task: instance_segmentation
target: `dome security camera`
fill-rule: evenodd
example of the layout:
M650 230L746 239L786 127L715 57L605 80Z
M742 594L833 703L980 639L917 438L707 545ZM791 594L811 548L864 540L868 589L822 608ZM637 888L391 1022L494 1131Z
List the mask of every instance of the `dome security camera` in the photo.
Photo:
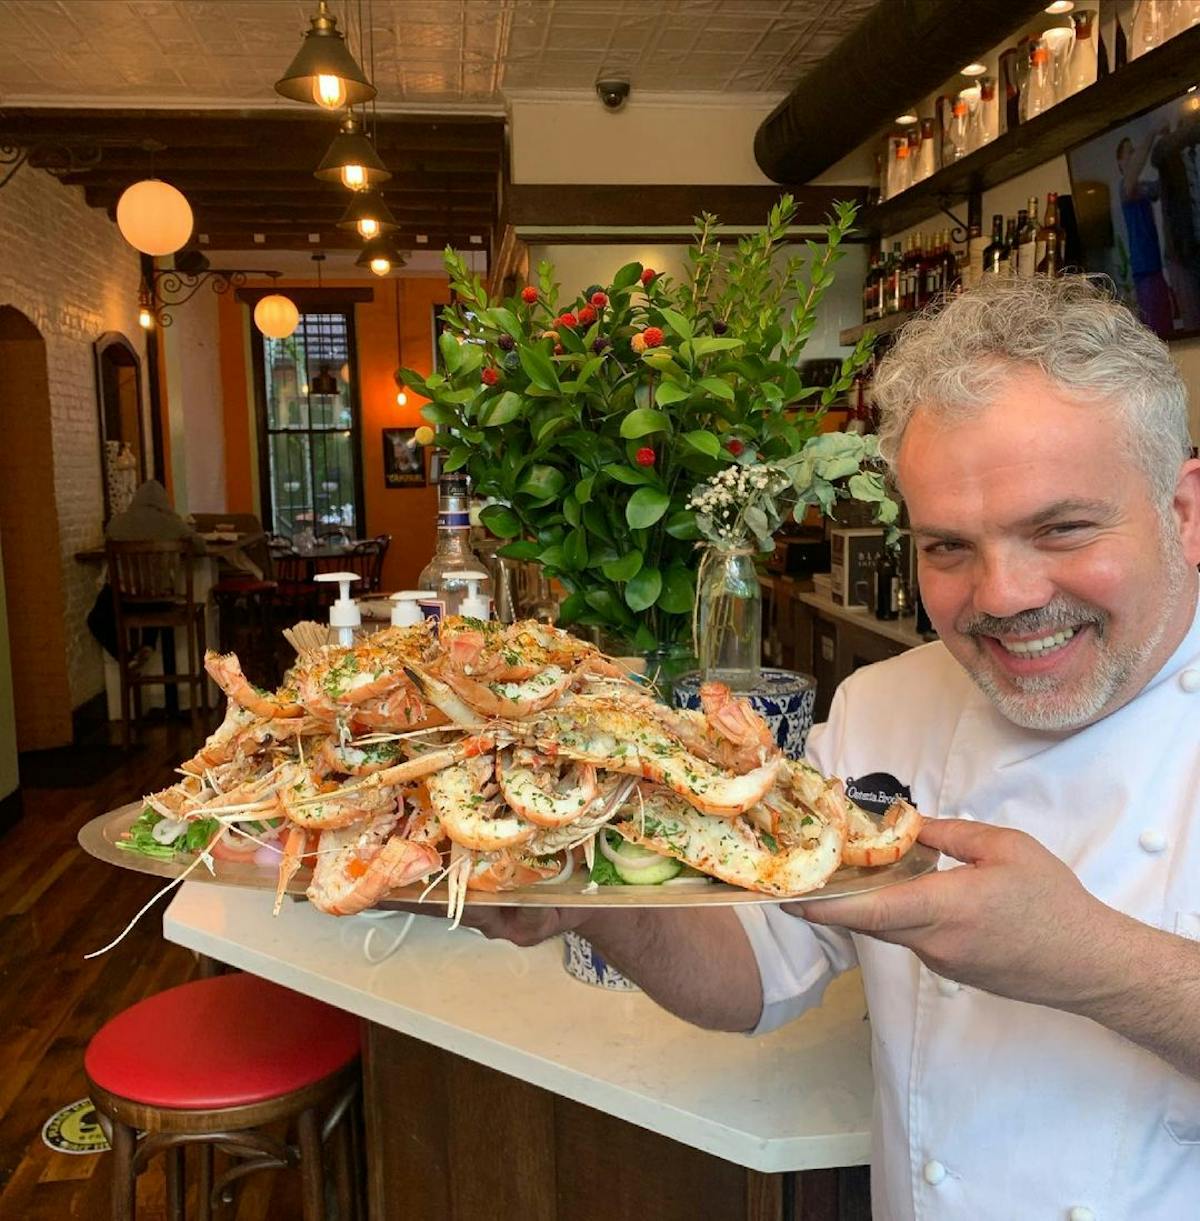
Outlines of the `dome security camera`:
M618 79L602 79L597 81L595 86L598 97L606 109L617 111L622 109L630 93L631 87L629 81Z

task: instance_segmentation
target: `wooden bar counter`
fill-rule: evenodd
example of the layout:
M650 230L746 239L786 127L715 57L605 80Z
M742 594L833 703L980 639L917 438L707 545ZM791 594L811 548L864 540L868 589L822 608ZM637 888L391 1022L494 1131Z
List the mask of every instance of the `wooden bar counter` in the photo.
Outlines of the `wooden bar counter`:
M273 920L269 892L188 882L163 918L166 939L360 1015L367 1022L364 1060L368 1190L371 1221L634 1221L843 1221L869 1217L865 1168L868 1159L872 1085L865 1005L857 972L836 981L819 1009L780 1031L758 1038L702 1031L669 1015L640 993L606 991L578 982L563 970L559 940L525 950L419 916L396 954L374 965L362 953L367 930L375 928L373 951L392 942L405 917L336 919L294 902Z

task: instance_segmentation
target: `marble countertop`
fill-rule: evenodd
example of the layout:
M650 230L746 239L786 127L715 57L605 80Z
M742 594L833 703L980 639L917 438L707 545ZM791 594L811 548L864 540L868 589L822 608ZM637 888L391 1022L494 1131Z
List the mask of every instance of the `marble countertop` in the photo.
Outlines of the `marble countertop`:
M781 1030L756 1038L699 1030L663 1011L642 994L602 990L577 981L563 970L560 940L525 950L463 929L450 931L442 920L416 916L405 942L387 960L372 965L362 953L367 930L374 928L373 952L391 943L406 916L332 918L301 902L290 904L273 920L269 893L188 881L164 914L167 939L525 1081L745 1167L767 1173L867 1163L872 1090L865 1003L857 971L834 982L820 1008Z

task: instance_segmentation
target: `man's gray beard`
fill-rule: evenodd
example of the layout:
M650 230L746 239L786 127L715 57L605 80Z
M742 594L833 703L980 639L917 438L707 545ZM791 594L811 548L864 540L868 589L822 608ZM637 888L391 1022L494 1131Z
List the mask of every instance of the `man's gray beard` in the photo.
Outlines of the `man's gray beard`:
M1045 606L1003 620L977 615L959 629L969 635L1047 634L1080 624L1090 625L1096 633L1097 663L1091 674L1074 690L1058 691L1060 680L1052 676L1006 677L1007 683L1019 690L1003 689L989 668L965 666L972 679L1005 717L1022 728L1037 730L1068 730L1091 723L1160 645L1168 618L1160 615L1149 625L1142 641L1119 649L1105 644L1108 615L1086 604L1058 598ZM1178 598L1193 571L1178 551L1178 535L1173 521L1160 532L1159 544L1166 560L1162 604L1169 607Z

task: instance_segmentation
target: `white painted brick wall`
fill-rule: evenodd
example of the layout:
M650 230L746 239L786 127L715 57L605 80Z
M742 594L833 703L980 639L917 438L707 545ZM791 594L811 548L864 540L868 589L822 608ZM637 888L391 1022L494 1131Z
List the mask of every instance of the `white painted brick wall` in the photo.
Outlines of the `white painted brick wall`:
M86 206L81 188L62 186L47 172L22 168L0 192L0 305L10 305L29 317L46 341L54 452L53 490L58 510L70 687L73 708L104 689L102 652L86 627L86 617L95 598L98 569L75 561L74 552L102 542L103 503L98 415L92 343L107 330L124 333L144 359L145 337L137 323L138 257L103 211ZM146 445L150 446L149 422L146 418Z

